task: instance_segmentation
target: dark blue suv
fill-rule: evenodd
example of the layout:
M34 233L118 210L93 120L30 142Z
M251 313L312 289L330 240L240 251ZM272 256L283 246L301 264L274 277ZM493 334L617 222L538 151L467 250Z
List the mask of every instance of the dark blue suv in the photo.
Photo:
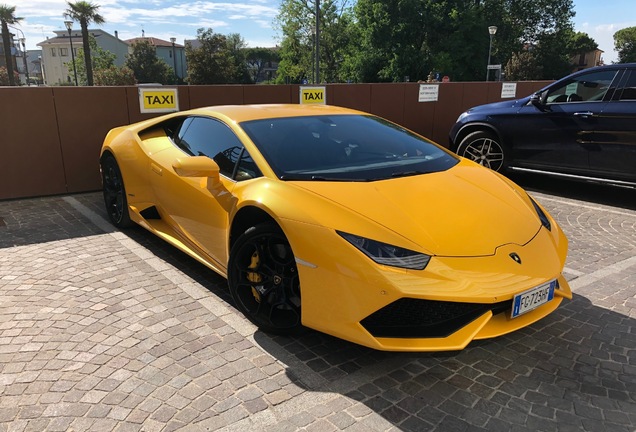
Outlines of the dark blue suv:
M474 107L460 115L450 134L450 148L460 155L500 172L508 170L534 172L636 187L636 63L595 67L574 73L544 88L535 94L518 100L501 102Z

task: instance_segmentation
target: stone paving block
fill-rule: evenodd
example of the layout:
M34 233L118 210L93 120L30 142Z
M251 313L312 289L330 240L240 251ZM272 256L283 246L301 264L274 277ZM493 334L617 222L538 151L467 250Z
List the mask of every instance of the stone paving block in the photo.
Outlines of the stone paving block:
M475 342L460 353L433 355L380 353L313 332L298 338L250 337L253 327L233 309L224 280L141 229L118 232L105 222L100 193L0 203L0 215L7 223L0 230L0 334L0 430L10 423L25 430L178 430L220 430L263 419L263 430L613 430L633 430L636 426L636 360L636 264L636 211L539 193L538 198L558 220L571 240L566 272L576 296L546 319L518 332L489 341ZM295 401L303 401L302 412Z

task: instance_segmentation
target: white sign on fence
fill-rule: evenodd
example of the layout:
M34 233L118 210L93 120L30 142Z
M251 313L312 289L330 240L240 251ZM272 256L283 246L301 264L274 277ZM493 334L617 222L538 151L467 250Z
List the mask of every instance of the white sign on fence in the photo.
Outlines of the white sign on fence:
M501 94L501 98L515 98L516 96L516 88L517 84L515 83L503 83L502 86Z
M418 102L434 102L438 101L439 91L439 85L434 85L420 84Z

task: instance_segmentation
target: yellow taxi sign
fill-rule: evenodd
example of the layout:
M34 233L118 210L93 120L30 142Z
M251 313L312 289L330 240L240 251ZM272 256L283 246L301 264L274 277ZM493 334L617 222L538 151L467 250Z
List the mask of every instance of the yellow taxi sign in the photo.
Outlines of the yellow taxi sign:
M300 104L326 104L326 87L322 86L318 87L306 87L300 86Z
M139 87L139 95L140 113L157 113L174 112L179 110L178 101L178 92L176 88L147 88Z

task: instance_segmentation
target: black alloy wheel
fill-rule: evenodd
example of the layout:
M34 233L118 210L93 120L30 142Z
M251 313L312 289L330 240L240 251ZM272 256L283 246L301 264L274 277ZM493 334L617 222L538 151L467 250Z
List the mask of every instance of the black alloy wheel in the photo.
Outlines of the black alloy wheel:
M101 164L102 181L104 201L107 213L110 221L119 228L126 228L132 226L132 222L129 215L126 193L121 172L116 161L113 156L108 155L103 157Z
M265 332L283 335L298 335L305 329L301 323L301 305L299 277L294 255L288 242L280 228L273 223L264 223L249 228L238 238L232 248L229 261L228 280L230 291L238 309L253 323Z
M484 131L477 131L469 134L462 140L457 150L457 154L473 161L494 171L504 172L507 166L506 150L504 146L494 134Z

